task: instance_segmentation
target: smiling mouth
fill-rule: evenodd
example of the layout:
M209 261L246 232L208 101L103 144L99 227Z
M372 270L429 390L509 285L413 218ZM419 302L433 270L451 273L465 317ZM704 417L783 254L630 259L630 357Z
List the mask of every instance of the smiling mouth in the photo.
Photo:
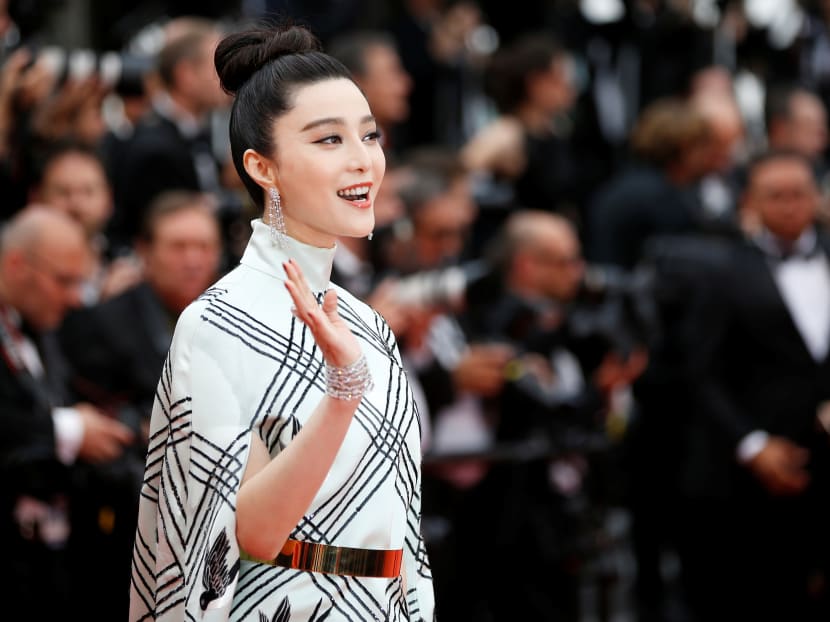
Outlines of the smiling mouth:
M337 195L341 198L353 202L364 202L369 198L370 186L368 185L364 185L337 191Z

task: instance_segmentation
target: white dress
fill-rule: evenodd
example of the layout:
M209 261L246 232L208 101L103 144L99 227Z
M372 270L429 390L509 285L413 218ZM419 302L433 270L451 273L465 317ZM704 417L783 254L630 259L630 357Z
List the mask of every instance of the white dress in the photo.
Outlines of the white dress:
M268 227L256 219L253 234L239 266L208 290L181 314L159 385L151 421L150 440L132 568L130 620L205 620L273 622L356 620L433 620L432 578L420 532L420 429L418 415L392 332L378 313L329 281L334 249L312 248L289 238L285 250L271 244ZM312 290L319 295L330 286L337 289L340 314L360 341L374 380L374 388L364 395L332 467L308 511L290 536L295 539L356 548L403 549L401 575L395 578L360 578L295 570L240 560L235 535L235 498L247 460L251 430L258 433L273 456L290 443L324 395L323 360L309 330L289 312L292 302L284 284L282 262L291 257L300 265Z

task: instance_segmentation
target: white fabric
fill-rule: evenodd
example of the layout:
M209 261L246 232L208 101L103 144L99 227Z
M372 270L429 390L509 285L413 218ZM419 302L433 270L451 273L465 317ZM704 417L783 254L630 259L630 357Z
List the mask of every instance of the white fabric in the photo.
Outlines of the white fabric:
M830 271L826 257L820 252L808 258L796 256L777 264L774 268L774 278L792 318L808 349L815 360L820 361L826 357L830 340Z
M480 401L477 397L470 394L464 394L450 404L440 410L436 415L436 420L431 449L439 454L446 453L483 451L489 448L493 443L494 435L491 427L484 418Z
M56 455L63 464L71 465L76 460L84 435L84 426L79 412L73 408L55 408L52 412L56 444Z
M55 449L57 458L64 464L69 465L73 464L77 456L82 442L84 430L80 414L74 408L53 408L52 415L55 437ZM17 344L18 353L29 373L36 379L42 378L45 372L44 367L36 346L27 336L23 335Z
M35 378L41 378L44 374L44 367L36 346L27 336L23 335L21 339L17 343L17 347L20 357L30 374Z
M433 620L433 597L431 577L420 532L420 439L418 415L393 335L379 314L337 286L340 314L361 342L376 386L363 397L330 472L292 538L349 547L404 550L402 576L393 579L361 578L307 572L240 561L235 535L235 497L247 459L251 431L258 433L274 456L292 440L324 395L323 359L306 327L290 313L292 302L284 286L282 262L290 257L298 262L315 293L331 286L329 279L334 249L316 249L289 238L286 250L272 245L267 227L259 219L240 264L181 314L159 386L151 420L150 442L137 531L131 591L130 620L286 620L295 621L325 620Z
M762 430L755 430L744 437L737 446L736 452L736 456L739 462L746 464L757 456L765 447L769 438L768 433Z

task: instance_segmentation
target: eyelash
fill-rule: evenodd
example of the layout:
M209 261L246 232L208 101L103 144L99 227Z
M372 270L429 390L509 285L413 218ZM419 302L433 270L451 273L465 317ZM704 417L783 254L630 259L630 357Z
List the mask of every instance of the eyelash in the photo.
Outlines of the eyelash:
M338 144L342 142L342 138L338 135L330 135L313 142L320 144L324 144L329 145L334 144ZM376 141L380 139L381 135L380 131L377 130L370 132L365 136L363 140Z

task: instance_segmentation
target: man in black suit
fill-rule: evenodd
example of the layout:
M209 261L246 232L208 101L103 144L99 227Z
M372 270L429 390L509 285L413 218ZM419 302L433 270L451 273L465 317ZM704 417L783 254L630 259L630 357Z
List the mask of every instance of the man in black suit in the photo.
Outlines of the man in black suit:
M3 613L11 619L46 619L67 615L67 606L73 602L74 579L84 580L71 572L71 561L84 545L72 528L71 515L75 510L78 461L105 462L115 459L132 440L130 429L102 414L97 408L83 403L72 406L64 380L63 362L51 333L69 309L80 304L80 290L90 262L83 229L63 213L40 207L29 207L7 222L0 238L0 420L0 532L4 545L4 559L0 567L0 582L7 597Z
M199 192L171 191L162 194L150 205L135 249L142 265L142 282L121 294L98 305L73 312L66 319L60 333L63 349L71 365L73 390L89 401L109 410L132 409L138 418L149 416L163 362L168 350L174 326L180 312L209 286L217 276L221 248L218 223L208 198Z
M70 382L74 390L84 399L130 423L135 429L146 430L163 363L169 348L175 322L181 311L216 279L221 248L218 222L207 198L199 193L176 191L162 194L151 205L140 236L137 251L143 265L143 282L100 305L76 311L67 317L60 334L61 344L71 368ZM78 529L85 528L86 540L97 543L100 553L86 562L89 573L104 564L111 570L98 581L103 588L97 602L95 621L122 619L127 613L131 554L137 519L139 492L143 479L146 444L145 438L116 463L88 470L86 476L93 485L88 487L85 506L87 515L78 519Z
M166 41L158 56L158 77L162 87L153 97L151 111L141 119L128 143L123 149L123 157L118 170L110 171L113 180L115 211L111 224L110 235L115 246L128 247L133 243L150 202L163 191L179 189L218 193L221 187L219 164L214 154L210 131L210 115L229 101L221 89L213 64L213 53L221 35L216 25L208 20L196 18L181 18L170 23L165 30Z
M698 406L686 435L687 455L684 485L687 502L681 550L690 603L699 620L828 620L828 465L830 461L830 440L818 417L830 398L830 264L830 239L813 225L819 197L809 161L794 152L772 152L759 157L749 168L742 206L756 226L745 238L728 245L710 280L708 312L701 315L699 348L693 353L692 380L697 386Z

